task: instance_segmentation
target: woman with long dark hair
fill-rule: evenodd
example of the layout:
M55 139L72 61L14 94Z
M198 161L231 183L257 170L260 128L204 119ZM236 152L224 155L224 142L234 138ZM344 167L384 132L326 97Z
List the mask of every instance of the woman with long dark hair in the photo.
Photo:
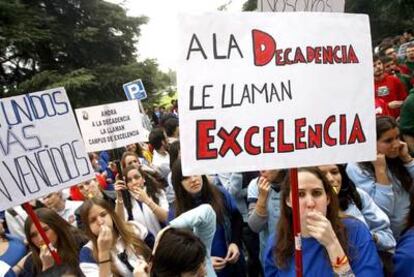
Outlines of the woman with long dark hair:
M148 235L147 229L142 225L136 222L126 222L119 218L110 204L102 198L91 198L83 204L81 212L81 220L86 224L85 231L90 240L80 251L80 267L85 276L132 276L135 267L137 267L142 263L149 260L150 254L150 250L144 241Z
M394 237L397 239L404 228L405 222L409 209L410 202L408 193L413 185L414 171L414 161L410 154L406 143L400 140L400 134L397 123L394 118L386 116L380 116L376 118L377 140L377 158L374 162L353 163L349 163L346 170L350 179L354 182L356 186L364 190L371 196L374 201L389 217Z
M125 167L123 174L127 189L124 199L125 213L127 216L127 220L134 220L146 226L151 233L155 236L166 224L168 217L168 211L169 207L165 192L163 189L163 185L159 182L149 173L145 171L140 167L138 168L133 165Z
M318 168L303 168L298 170L299 207L302 238L303 272L304 276L362 276L382 276L381 263L378 256L375 245L368 230L364 224L355 218L340 218L338 214L339 210L337 198L330 184ZM294 253L295 245L295 239L293 233L293 215L291 206L292 198L289 179L282 185L281 206L281 213L277 228L276 234L270 236L264 258L265 268L265 276L293 276L295 271Z
M172 181L174 188L176 198L173 207L170 211L169 218L171 219L202 204L210 204L214 210L217 216L217 228L214 236L211 254L213 267L216 271L218 276L244 276L245 270L243 262L243 258L240 258L241 233L242 229L243 221L235 202L225 189L212 185L205 175L199 176L182 176L181 160L179 157L174 163L172 170Z
M328 180L338 196L340 212L346 215L355 217L367 225L377 246L378 250L383 251L393 251L395 247L396 243L390 228L390 222L388 216L379 208L368 194L360 188L356 188L355 184L347 177L345 166L341 165L330 164L321 166L318 167Z
M47 208L38 208L35 212L40 221L40 223L48 238L56 249L63 263L69 266L75 270L77 276L83 276L79 268L79 252L86 239L76 228L72 226L54 211ZM54 260L30 217L27 217L24 228L31 255L26 258L22 271L19 276L36 276L54 266Z

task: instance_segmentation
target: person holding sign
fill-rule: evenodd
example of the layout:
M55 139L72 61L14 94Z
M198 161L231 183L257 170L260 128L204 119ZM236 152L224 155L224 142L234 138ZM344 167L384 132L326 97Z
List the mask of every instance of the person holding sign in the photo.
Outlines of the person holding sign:
M149 238L147 228L136 222L126 222L120 219L107 201L97 198L92 198L86 201L82 207L81 216L82 220L86 225L85 231L90 240L81 250L79 257L81 270L86 277L93 276L98 276L105 277L114 275L119 276L132 276L134 269L149 259L151 253L149 248L144 241Z
M243 220L234 200L224 188L215 186L211 184L205 175L201 176L182 176L181 158L177 158L172 167L172 182L176 196L175 201L169 215L170 220L202 204L210 204L216 213L217 217L217 228L214 236L211 254L211 258L213 266L218 276L245 276L244 259L240 254L241 236Z
M377 253L375 245L368 230L364 224L358 220L350 217L338 218L339 207L338 200L329 182L318 168L303 168L298 170L298 180L300 221L302 233L303 276L383 276L380 260ZM291 205L292 197L289 178L282 186L281 197L281 213L276 233L270 236L264 256L265 276L293 276L295 272L294 253L295 243L293 233L293 217Z
M374 162L353 163L349 163L346 170L349 177L358 187L366 191L372 197L374 201L389 217L394 237L398 239L400 234L403 229L409 209L410 201L408 193L413 186L414 170L414 160L409 153L408 148L406 143L400 140L400 134L397 123L392 117L380 116L376 118L377 148L377 158Z
M66 264L72 268L77 272L77 275L81 275L79 267L79 250L86 241L86 239L76 228L72 226L54 211L47 208L38 208L35 212L40 221L40 223L51 243L56 249L64 264ZM24 265L21 272L19 274L20 277L36 276L42 272L46 271L54 266L54 260L50 252L42 239L31 218L28 217L25 222L25 232L31 254L25 258Z

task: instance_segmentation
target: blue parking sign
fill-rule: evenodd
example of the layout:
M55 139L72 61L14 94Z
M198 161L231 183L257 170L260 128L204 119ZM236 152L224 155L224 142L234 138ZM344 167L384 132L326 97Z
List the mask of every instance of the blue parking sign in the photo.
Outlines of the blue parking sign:
M137 80L124 84L123 87L124 91L128 100L134 100L134 99L138 100L142 100L147 98L147 95L143 84L140 78Z

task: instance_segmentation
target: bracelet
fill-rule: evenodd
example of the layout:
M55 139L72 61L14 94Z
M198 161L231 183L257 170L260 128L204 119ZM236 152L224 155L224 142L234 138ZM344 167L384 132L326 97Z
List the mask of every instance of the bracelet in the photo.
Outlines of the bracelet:
M111 258L109 258L109 259L101 261L98 261L98 264L102 264L106 263L111 262Z
M341 257L337 257L335 262L332 263L332 267L335 269L339 269L340 268L348 263L348 259L346 255L344 255L344 256L340 258Z

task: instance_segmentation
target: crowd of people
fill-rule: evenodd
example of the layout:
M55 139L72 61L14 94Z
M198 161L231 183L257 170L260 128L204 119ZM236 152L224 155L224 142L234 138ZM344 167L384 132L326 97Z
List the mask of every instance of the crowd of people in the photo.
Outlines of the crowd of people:
M207 175L183 176L180 154L178 108L176 100L168 112L158 108L148 114L153 126L147 141L129 145L123 149L89 154L96 177L67 189L47 195L30 203L40 221L41 226L62 261L58 264L40 235L34 223L20 205L2 212L0 230L0 276L197 276L294 276L295 269L292 203L291 183L288 170L280 169ZM298 169L299 204L304 276L414 276L414 88L414 37L409 29L402 37L385 39L378 47L373 61L375 88L377 155L376 161L344 164L330 164Z

